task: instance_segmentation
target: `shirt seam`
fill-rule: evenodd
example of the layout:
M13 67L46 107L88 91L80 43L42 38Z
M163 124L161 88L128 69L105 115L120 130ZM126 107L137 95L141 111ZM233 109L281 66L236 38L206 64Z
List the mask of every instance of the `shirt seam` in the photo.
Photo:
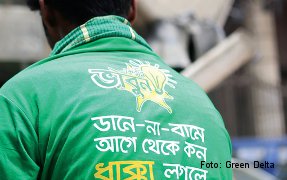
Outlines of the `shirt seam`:
M6 96L2 94L0 94L0 96L1 96L5 99L7 100L18 109L24 114L25 118L27 118L31 123L31 120L28 116L24 111L23 109L19 107L16 103Z
M0 97L3 97L5 99L12 105L22 112L25 117L29 122L33 122L31 120L22 108L18 106L15 102L3 94L0 94ZM41 154L39 149L39 145L38 147L38 151L40 158L40 165L41 163ZM10 150L14 150L17 151L17 149L14 149L10 148ZM38 144L40 144L39 139L40 141L39 137L38 138ZM2 150L3 148L4 147L0 147ZM39 135L37 134L36 132L37 136L39 136Z

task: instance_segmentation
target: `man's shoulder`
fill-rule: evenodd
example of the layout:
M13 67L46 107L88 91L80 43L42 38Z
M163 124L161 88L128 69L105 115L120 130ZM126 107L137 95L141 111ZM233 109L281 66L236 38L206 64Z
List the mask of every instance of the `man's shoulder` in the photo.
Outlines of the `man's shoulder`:
M28 100L31 94L32 96L34 87L33 86L33 75L32 73L30 77L28 72L22 71L17 74L9 80L1 87L0 92L0 96L2 96L8 99L12 102L18 104L19 101L25 98Z
M35 63L23 70L18 73L10 79L2 86L0 90L0 94L7 95L7 96L19 94L23 94L27 93L28 94L32 93L37 89L37 85L41 84L40 77L45 75L45 71L47 68L50 61L48 58L39 61Z

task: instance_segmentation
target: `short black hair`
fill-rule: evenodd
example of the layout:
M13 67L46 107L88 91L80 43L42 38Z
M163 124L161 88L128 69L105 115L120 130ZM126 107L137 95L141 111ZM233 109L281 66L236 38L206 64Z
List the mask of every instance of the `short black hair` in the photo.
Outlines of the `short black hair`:
M65 18L72 23L79 25L83 24L87 21L94 17L110 15L114 15L121 16L125 18L127 18L131 5L132 0L45 0L45 4L50 7L55 9L62 14L64 18ZM26 0L27 4L30 8L32 10L38 10L40 9L39 4L39 0Z

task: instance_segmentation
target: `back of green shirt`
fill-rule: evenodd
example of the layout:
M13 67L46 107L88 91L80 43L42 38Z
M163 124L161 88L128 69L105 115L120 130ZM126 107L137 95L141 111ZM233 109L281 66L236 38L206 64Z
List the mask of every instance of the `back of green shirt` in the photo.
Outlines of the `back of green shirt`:
M231 152L230 139L219 114L203 91L194 83L175 72L165 64L150 49L146 42L133 31L123 18L112 16L93 19L75 30L57 44L50 57L35 64L23 71L7 83L0 91L0 172L3 179L80 179L125 180L182 179L232 179L231 169L224 168L225 162L231 160ZM219 168L207 168L206 163L218 163Z

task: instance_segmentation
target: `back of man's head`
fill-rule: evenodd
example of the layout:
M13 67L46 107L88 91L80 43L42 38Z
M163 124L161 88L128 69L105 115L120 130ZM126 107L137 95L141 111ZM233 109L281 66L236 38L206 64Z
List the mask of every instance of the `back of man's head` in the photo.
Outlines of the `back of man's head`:
M110 15L116 15L124 17L124 18L128 18L129 12L131 5L132 0L44 0L46 5L56 10L61 13L63 17L75 25L79 25L83 24L87 21L94 17ZM39 0L26 0L29 7L33 10L40 10Z

